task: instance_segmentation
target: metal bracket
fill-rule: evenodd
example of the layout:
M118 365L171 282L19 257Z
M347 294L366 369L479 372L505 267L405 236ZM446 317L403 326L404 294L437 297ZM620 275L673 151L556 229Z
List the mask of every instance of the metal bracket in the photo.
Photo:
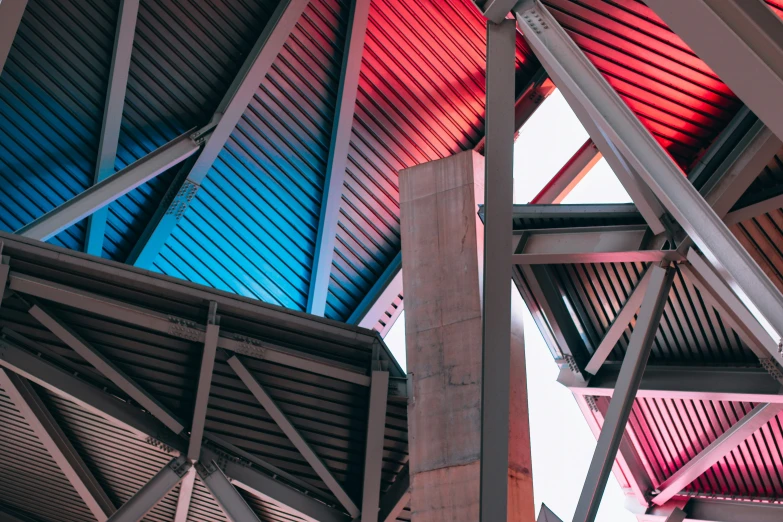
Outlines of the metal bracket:
M173 470L179 477L183 477L191 467L190 462L186 459L181 456L169 462L169 468Z
M547 24L540 15L535 9L530 9L522 13L522 17L530 28L537 34L541 34L545 30L549 28Z
M143 441L146 443L166 453L170 454L174 452L174 448L152 437L148 437Z
M258 340L238 334L234 334L233 339L240 344L233 350L234 352L250 356L259 359L265 359L266 348Z
M192 341L200 341L203 337L203 332L198 328L196 323L173 316L169 316L169 320L172 324L169 328L168 333L173 336Z
M599 409L596 401L595 396L589 395L585 395L585 401L591 411L595 412L599 412Z
M778 365L774 359L770 357L760 357L759 360L763 368L774 378L783 385L783 372Z
M200 184L194 182L186 178L176 194L172 199L169 205L165 215L173 215L177 221L183 216L200 187Z

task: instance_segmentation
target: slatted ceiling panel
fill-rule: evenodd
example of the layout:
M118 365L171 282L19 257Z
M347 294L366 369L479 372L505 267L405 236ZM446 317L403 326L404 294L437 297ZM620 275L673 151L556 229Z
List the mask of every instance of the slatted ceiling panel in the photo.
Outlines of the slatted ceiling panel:
M725 126L740 105L734 95L706 65L644 4L636 0L544 0L556 18L658 141L684 169L688 169L696 158Z
M638 447L652 467L654 486L658 486L738 421L753 408L754 404L718 401L667 399L636 399L629 423L639 442ZM783 430L779 414L684 489L688 492L731 496L780 497L783 492L780 463L782 458Z
M193 488L190 505L187 518L188 522L229 522L220 506L198 476L197 475Z
M345 1L323 0L310 3L263 82L187 213L155 262L158 271L296 310L305 310L334 113L348 13Z
M276 6L276 1L217 0L213 2L161 0L142 0L140 4L130 68L116 168L121 169L191 128L207 123ZM153 180L111 204L104 248L104 257L124 261L163 196L177 167Z
M275 502L260 498L238 487L238 490L246 502L256 514L262 522L304 522L309 519L303 518L295 514L292 509Z
M47 521L79 522L92 519L91 513L76 492L5 391L0 387L0 502L19 509ZM46 489L46 495L41 494L42 487Z
M739 223L730 227L732 232L751 255L769 278L779 288L783 292L783 209L779 209Z
M767 4L779 17L783 18L783 1L779 0L765 0Z
M366 433L367 388L251 359L243 358L245 364L320 457L351 496L360 495L363 453ZM224 361L225 355L219 353L212 382L212 388L207 415L206 430L276 466L304 479L322 489L329 491L305 460Z
M399 250L399 201L397 173L400 169L451 155L474 146L483 134L485 46L485 21L470 1L410 3L397 0L382 0L371 3L344 188L326 312L327 317L340 320L346 319ZM537 65L520 36L517 52L519 84L524 83Z
M0 80L0 197L4 202L0 207L0 229L14 231L85 189L91 183L99 137L114 32L113 27L117 7L115 2L80 4L57 2L46 0L29 0ZM53 244L79 249L83 243L84 230L82 226L73 226L52 239Z
M67 399L39 388L39 393L78 452L116 506L122 505L153 477L164 466L174 457L157 448L137 439L128 431L112 424L105 419L86 410ZM173 519L178 491L177 486L166 496L157 505L143 520L151 522L169 522ZM90 516L78 520L91 520Z

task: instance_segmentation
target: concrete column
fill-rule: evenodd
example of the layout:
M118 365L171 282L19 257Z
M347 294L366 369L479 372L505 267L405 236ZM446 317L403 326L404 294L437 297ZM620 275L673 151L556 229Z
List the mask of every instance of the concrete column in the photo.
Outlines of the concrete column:
M481 291L483 251L483 227L477 215L478 205L484 201L484 157L470 151L400 171L400 179L403 279L405 293L407 364L413 380L413 398L408 407L412 522L479 522L482 346ZM534 520L521 313L515 313L512 322L512 369L509 465L509 521L527 522Z

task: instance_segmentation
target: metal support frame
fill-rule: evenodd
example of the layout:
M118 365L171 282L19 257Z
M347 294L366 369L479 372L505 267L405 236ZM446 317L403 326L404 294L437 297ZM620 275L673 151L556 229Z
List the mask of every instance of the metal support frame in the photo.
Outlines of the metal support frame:
M774 418L783 409L783 405L764 403L756 406L748 413L673 474L666 479L659 487L660 493L653 498L652 502L657 505L663 505L732 451L755 432Z
M496 24L500 24L506 17L514 6L516 2L515 0L474 0L474 2L481 12L487 19Z
M174 522L187 522L188 514L192 498L192 495L195 483L196 471L195 467L191 467L183 478L181 482L177 500L177 504L175 513Z
M198 157L187 165L186 169L178 175L164 197L164 202L153 216L125 262L144 268L149 267L183 215L243 114L307 5L308 0L281 0L219 105L208 127L214 127Z
M542 503L540 511L538 516L536 522L564 522L560 518L555 515L546 505Z
M337 233L344 182L348 159L365 37L371 0L352 0L349 15L345 49L344 53L327 165L320 216L306 312L323 317L325 312Z
M666 519L666 522L683 522L687 514L679 508L674 508L671 513Z
M2 74L3 69L20 24L27 4L27 0L3 0L0 4L0 74Z
M11 272L9 286L12 290L122 322L136 325L165 334L178 336L193 342L204 342L205 332L200 326L182 318L139 307L106 297L26 275ZM288 366L364 386L370 386L370 378L364 369L320 359L316 356L300 354L286 348L253 338L235 335L227 336L220 335L218 339L218 347L231 351L244 353L248 352L248 344L252 347L253 356L273 363Z
M399 252L385 270L359 304L346 322L366 328L374 327L390 305L402 292L402 265L401 252Z
M161 403L151 394L145 390L98 350L87 342L77 333L52 313L44 309L39 305L35 305L28 311L31 315L63 342L71 348L108 379L176 434L182 432L184 428L183 424Z
M739 223L783 208L783 194L754 203L731 212L727 214L724 221L728 227Z
M731 283L733 287L757 307L779 335L783 332L783 296L748 253L682 173L681 169L662 148L544 6L537 0L525 0L516 7L518 20L525 29L525 35L529 43L558 85L565 86L592 118L663 204L709 259Z
M603 157L592 139L588 139L544 187L529 203L534 204L560 204L578 184Z
M45 449L53 459L98 522L103 522L117 510L81 457L29 382L16 374L0 369L0 386L6 393L23 416Z
M25 237L46 241L60 232L102 208L197 152L199 145L191 130L159 148L128 166L63 203L44 215L16 231L16 233Z
M498 24L487 22L487 56L485 180L482 341L480 504L480 521L485 522L506 521L508 508L510 398L511 326L511 281L512 271L508 239L512 231L514 122L513 117L516 40L516 25L513 20L504 20Z
M380 507L379 522L393 522L397 520L398 516L410 502L410 483L409 466L407 463L397 476L396 480L387 491L380 499Z
M181 481L192 465L183 455L169 462L122 506L109 520L109 522L138 522L164 497Z
M690 0L686 2L675 0L650 0L649 5L705 62L779 137L783 140L783 108L779 102L783 89L783 23L761 0Z
M132 52L135 29L139 6L139 0L121 0L116 28L111 67L104 109L103 120L93 184L99 183L114 173L115 163ZM84 251L90 254L100 256L103 248L104 233L108 212L108 207L102 207L88 217Z
M353 517L358 517L360 512L358 508L326 466L262 386L258 382L238 357L234 355L228 359L228 364L264 409L297 449L346 510Z
M219 323L219 318L216 314L217 302L211 301L209 307L208 321L204 339L202 357L192 423L189 445L187 456L192 462L198 460L200 453L206 419L207 409L220 328Z
M223 511L232 522L260 522L260 520L231 483L213 459L205 462L200 462L195 465L199 477L210 491L221 507Z
M730 501L695 498L684 502L673 503L663 507L654 506L645 514L637 515L638 522L669 522L671 516L680 508L686 515L685 522L777 522L783 519L783 504L776 504L760 502L736 501Z
M617 386L609 406L597 445L574 516L574 522L592 522L595 518L613 464L623 437L632 406L644 371L658 325L673 281L675 270L670 267L653 266L647 291L642 302L637 323L624 359Z
M652 271L648 268L616 316L606 332L599 345L595 350L584 370L591 374L596 374L604 363L609 355L628 327L632 319L636 316L645 294L651 277Z
M783 386L763 368L733 367L669 366L647 366L636 396L638 398L681 399L783 404ZM578 396L611 397L617 385L619 374L617 363L609 363L604 365L587 383L572 377L571 372L561 371L558 381Z
M389 371L372 371L372 383L370 388L369 411L366 442L361 515L361 522L378 522L382 470L387 403L389 380Z

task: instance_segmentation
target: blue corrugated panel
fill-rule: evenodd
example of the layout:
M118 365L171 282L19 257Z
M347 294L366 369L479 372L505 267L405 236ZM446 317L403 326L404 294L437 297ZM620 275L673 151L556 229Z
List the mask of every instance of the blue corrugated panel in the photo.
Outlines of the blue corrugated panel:
M117 2L81 3L29 0L26 10L0 80L0 179L0 229L14 231L87 188L92 182L113 42ZM80 249L84 238L84 226L77 225L61 233L51 240L57 245Z
M302 311L306 304L334 111L348 10L342 1L323 0L311 2L219 157L190 208L155 261L155 269L164 273Z
M486 22L469 0L453 2L407 2L399 0L375 0L371 6L350 151L326 312L327 317L345 321L400 248L398 173L401 169L448 156L473 147L483 135L485 50ZM527 70L533 61L519 38L518 65L522 76L529 74Z
M120 169L193 127L207 123L276 6L274 1L219 0L215 2L159 0L142 0L139 11L129 76L116 168ZM156 209L171 180L172 172L167 172L111 204L103 256L123 261Z

